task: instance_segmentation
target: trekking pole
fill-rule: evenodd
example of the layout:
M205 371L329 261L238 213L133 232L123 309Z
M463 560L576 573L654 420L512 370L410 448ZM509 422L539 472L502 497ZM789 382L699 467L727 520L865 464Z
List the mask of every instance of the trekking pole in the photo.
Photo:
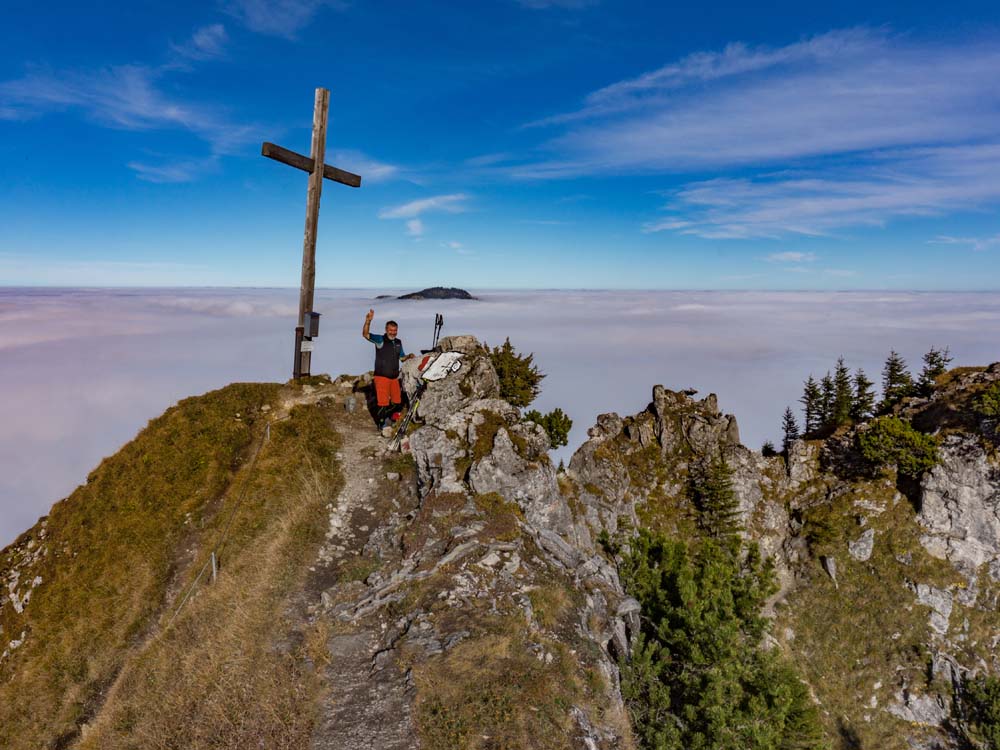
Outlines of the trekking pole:
M432 349L437 347L438 342L440 333L443 326L443 315L439 313L435 315L435 322Z
M402 439L409 425L412 421L414 415L419 405L420 398L426 386L426 381L421 381L416 389L412 403L411 403L406 415L399 425L395 434L389 443L389 450L395 450L400 449Z

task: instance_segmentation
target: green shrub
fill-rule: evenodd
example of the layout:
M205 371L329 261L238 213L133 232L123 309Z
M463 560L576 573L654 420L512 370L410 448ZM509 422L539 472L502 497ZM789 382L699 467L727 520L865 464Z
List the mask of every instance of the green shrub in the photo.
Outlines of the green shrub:
M918 432L907 422L894 416L881 416L872 421L867 429L857 433L858 446L864 458L872 465L878 467L895 464L900 474L914 478L933 467L937 460L938 438Z
M959 705L964 713L968 727L966 732L970 739L986 750L1000 750L1000 678L980 676L965 684L961 701Z
M762 559L755 544L738 553L712 539L701 539L690 545L642 530L633 540L619 567L624 588L641 603L642 626L630 659L621 659L622 691L640 746L649 750L732 748L820 750L829 746L822 732L818 711L793 668L773 652L759 647L770 622L760 614L767 597L776 591L772 567Z
M986 417L993 418L1000 417L1000 383L994 383L977 398L974 405L977 412Z
M540 391L540 383L544 376L533 363L533 353L523 356L516 353L508 338L501 347L494 347L490 353L492 364L498 375L500 388L500 397L516 407L527 407L537 396Z
M573 422L559 407L544 415L535 409L524 414L525 418L538 424L545 430L552 448L568 445L568 435L572 427Z
M725 460L720 458L692 471L688 489L691 498L699 513L698 517L699 525L706 534L718 539L723 539L738 543L738 535L742 525L740 519L739 503L732 485L732 472Z

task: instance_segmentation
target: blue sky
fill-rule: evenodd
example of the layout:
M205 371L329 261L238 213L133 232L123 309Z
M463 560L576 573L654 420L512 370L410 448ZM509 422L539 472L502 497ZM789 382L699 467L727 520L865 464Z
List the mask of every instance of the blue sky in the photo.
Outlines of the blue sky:
M474 3L390 3L307 0L224 0L214 3L47 4L44 13L21 1L6 7L0 47L0 285L298 285L306 175L258 155L263 139L307 152L314 87L323 85L333 92L327 161L365 176L360 191L327 182L319 231L317 283L329 287L413 287L438 283L477 288L997 289L1000 274L1000 9L996 3L771 3L765 12L742 4L671 8L665 4L582 0L486 0Z

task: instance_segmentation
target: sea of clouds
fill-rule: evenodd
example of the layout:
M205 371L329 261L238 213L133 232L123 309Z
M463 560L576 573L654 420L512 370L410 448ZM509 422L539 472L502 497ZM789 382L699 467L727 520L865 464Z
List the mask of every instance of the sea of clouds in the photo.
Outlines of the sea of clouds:
M744 444L757 449L766 438L779 443L780 417L786 405L796 406L805 376L824 374L841 354L852 368L863 367L876 382L889 348L896 348L917 371L921 355L932 346L950 347L956 365L988 364L1000 358L1000 294L988 293L620 291L487 291L476 301L420 301L374 300L374 290L319 290L314 305L323 316L313 360L313 373L359 373L372 367L372 348L359 337L365 311L374 306L376 331L391 317L400 323L400 336L409 352L430 346L435 312L444 314L444 335L470 333L495 346L509 336L518 351L531 352L546 378L535 406L544 412L559 406L575 420L569 446L555 456L568 459L600 412L631 414L646 408L653 384L718 393L722 410L737 415ZM85 479L90 470L175 401L238 381L285 381L290 376L297 289L37 289L0 289L0 545L6 545Z

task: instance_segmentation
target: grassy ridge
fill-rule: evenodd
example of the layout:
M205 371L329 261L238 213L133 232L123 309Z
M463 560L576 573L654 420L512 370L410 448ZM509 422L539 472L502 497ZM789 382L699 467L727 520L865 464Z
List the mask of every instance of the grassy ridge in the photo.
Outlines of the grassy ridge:
M322 625L293 633L295 617L288 617L327 526L325 506L335 496L340 480L333 458L338 443L329 406L296 406L288 420L274 424L271 439L263 449L223 551L221 575L215 585L201 587L171 627L126 664L99 717L78 746L82 750L166 747L187 749L266 747L273 750L307 747L322 679L311 666L327 658ZM241 480L234 489L244 492Z
M38 525L2 553L0 571L17 562L14 554L31 536L47 550L29 572L43 578L22 615L5 605L0 623L5 635L26 632L25 644L0 664L0 746L7 748L54 746L67 747L75 741L80 726L93 718L123 667L152 636L170 601L199 568L242 485L247 462L264 431L263 405L275 402L282 386L274 384L237 384L180 402L148 425L135 439L102 463L72 495L54 506L46 522L44 540ZM312 494L329 489L336 481L332 458L334 436L322 406L300 409L273 429L271 444L262 452L255 482L234 525L223 560L233 574L254 566L265 571L273 555L311 545L317 532L301 518L285 512L292 502L301 502L303 480ZM288 492L288 458L295 454L313 469ZM273 604L275 600L256 589L242 592ZM174 639L191 634L180 618Z

